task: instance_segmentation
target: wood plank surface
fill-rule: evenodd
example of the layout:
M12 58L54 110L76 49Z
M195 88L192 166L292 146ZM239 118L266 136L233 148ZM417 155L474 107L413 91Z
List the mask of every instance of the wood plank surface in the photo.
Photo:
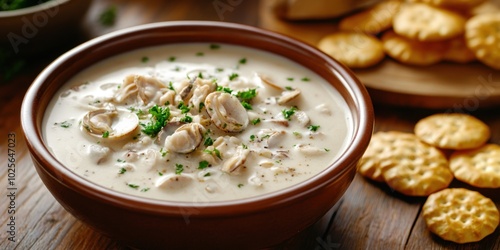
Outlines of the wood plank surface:
M41 69L61 53L82 41L119 29L144 23L171 20L205 20L235 22L263 27L258 11L268 1L232 1L235 5L229 10L222 13L216 11L213 4L220 1L187 0L183 1L162 1L104 0L94 2L82 24L81 38L56 51L49 52L35 60L31 59L20 75L8 82L0 82L0 226L0 249L128 249L127 247L96 232L77 220L60 206L44 186L37 174L29 157L20 126L19 112L24 94L32 81ZM396 193L385 185L368 181L361 176L357 176L337 206L332 209L325 218L309 229L277 248L282 249L468 249L500 249L500 228L480 242L461 245L444 241L428 232L421 215L421 208L425 198L412 198ZM375 104L375 131L383 131L394 130L411 132L415 123L420 119L439 111L427 109ZM9 242L8 225L10 221L8 210L8 175L7 171L8 157L8 138L11 133L15 134L16 184L15 216L16 230L16 242ZM492 129L491 142L500 143L500 112L495 108L486 109L469 106L460 108L485 121ZM111 5L118 6L118 16L114 26L104 28L97 20L101 12ZM493 199L500 208L500 189L477 189L454 180L452 187L465 187L479 191Z

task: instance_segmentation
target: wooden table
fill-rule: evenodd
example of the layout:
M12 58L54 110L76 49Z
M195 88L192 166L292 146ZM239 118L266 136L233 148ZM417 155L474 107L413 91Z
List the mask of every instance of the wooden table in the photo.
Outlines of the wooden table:
M0 125L0 216L0 249L126 249L126 247L97 233L77 220L60 206L44 186L36 173L27 150L20 126L19 112L24 94L31 82L40 70L66 49L71 48L75 43L35 60L30 60L20 75L9 82L0 84L0 108L1 112ZM396 193L383 184L368 181L360 176L356 176L352 184L336 207L317 225L302 233L295 239L283 244L282 249L445 249L500 249L500 226L495 232L478 243L460 245L444 241L433 235L427 230L420 211L425 198L410 198ZM193 19L235 22L259 26L258 11L259 1L192 0L174 1L158 1L106 0L94 2L83 23L81 41L118 29L139 24L156 21ZM375 104L375 131L399 130L411 133L415 122L426 116L440 111L433 110L384 106ZM493 130L491 142L500 143L500 112L496 109L469 108L464 110L471 113L486 122ZM15 199L11 203L8 187L8 148L15 150ZM114 26L104 27L97 22L99 14L111 4L118 5L118 16ZM500 189L485 190L480 189L483 194L493 199L500 208ZM15 222L15 243L9 241L9 224ZM473 188L455 180L450 186ZM14 215L9 214L9 206L16 209ZM217 11L214 6L218 4L224 8ZM15 143L9 146L9 139L15 139ZM13 221L9 216L16 216Z

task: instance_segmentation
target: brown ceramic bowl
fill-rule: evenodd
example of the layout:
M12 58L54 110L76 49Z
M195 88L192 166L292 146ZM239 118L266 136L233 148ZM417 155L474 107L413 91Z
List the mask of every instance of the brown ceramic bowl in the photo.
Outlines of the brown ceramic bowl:
M336 61L308 45L284 36L249 26L218 22L187 21L157 23L130 28L99 37L83 44L66 53L49 65L36 79L26 94L21 111L22 126L30 153L39 176L58 202L70 213L99 232L133 247L149 249L158 248L206 249L211 248L227 249L262 248L275 246L293 237L319 220L341 198L353 179L357 162L367 147L372 134L373 112L369 97L365 89L351 72ZM41 126L46 107L56 91L69 79L83 69L104 59L134 49L163 44L188 42L230 43L263 50L287 57L318 73L340 92L350 108L354 125L348 146L338 160L314 177L297 185L272 193L252 198L220 202L204 202L200 203L161 201L124 194L96 185L77 175L61 164L50 152L42 137Z
M5 11L0 11L0 48L9 50L14 54L21 54L30 55L40 53L46 53L46 50L56 48L71 39L81 20L84 16L92 1L88 0L51 0L47 2L32 6L15 10Z

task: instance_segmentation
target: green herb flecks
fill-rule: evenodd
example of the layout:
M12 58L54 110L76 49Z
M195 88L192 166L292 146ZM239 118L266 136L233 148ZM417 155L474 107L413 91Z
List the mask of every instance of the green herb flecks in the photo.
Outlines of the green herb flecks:
M282 113L285 119L290 120L291 120L291 118L295 113L298 110L297 107L291 107L290 109L286 109L282 110Z
M127 170L126 169L122 167L123 168L120 168L118 172L119 174L123 174L127 172Z
M252 120L251 119L251 123L254 125L256 125L260 123L261 122L260 118L256 118Z
M152 137L155 137L161 130L166 124L170 117L170 109L167 107L163 108L156 105L149 109L149 113L152 115L151 120L148 124L145 124L141 123L141 124L144 128L142 132Z
M105 131L104 133L103 131L102 138L108 138L109 136L109 131Z
M99 18L99 22L104 26L111 26L115 24L117 13L117 7L114 5L107 7L100 15Z
M175 174L180 175L184 170L184 166L181 164L175 164Z
M218 44L210 44L209 48L213 50L221 49L219 48L222 47Z
M310 131L316 132L320 127L319 125L311 125L307 127Z
M210 166L208 165L210 165L208 161L204 160L202 161L200 161L199 164L198 169L204 169L206 168Z
M238 78L239 76L239 74L235 73L233 73L228 76L228 77L230 81L232 81Z

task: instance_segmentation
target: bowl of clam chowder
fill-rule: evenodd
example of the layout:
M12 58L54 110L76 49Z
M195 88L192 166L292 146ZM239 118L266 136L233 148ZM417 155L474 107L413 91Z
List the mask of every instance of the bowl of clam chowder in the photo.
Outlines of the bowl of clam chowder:
M65 53L40 73L26 94L21 111L22 128L37 172L51 193L67 211L97 231L134 248L225 248L237 246L254 249L278 246L313 224L326 214L342 196L354 177L356 164L366 148L372 133L373 113L369 97L365 89L351 72L333 59L312 47L291 38L249 26L219 22L183 21L147 24L118 31L93 39Z

